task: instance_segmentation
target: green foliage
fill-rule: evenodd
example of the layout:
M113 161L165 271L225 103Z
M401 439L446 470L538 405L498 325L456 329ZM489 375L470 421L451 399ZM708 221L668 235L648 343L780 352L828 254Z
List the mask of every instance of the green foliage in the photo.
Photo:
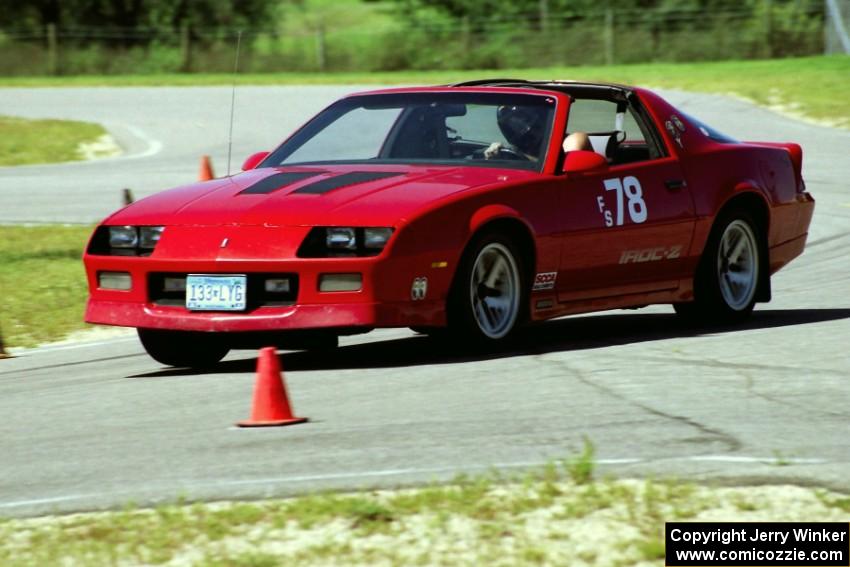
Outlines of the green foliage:
M573 482L577 484L586 484L592 480L596 464L594 460L595 450L594 446L589 438L585 437L582 451L578 456L568 459L564 464L565 468Z
M239 69L246 72L319 71L323 72L452 69L502 69L549 66L668 61L694 61L811 55L823 51L823 4L818 0L609 0L521 0L497 3L468 0L294 0L278 3L271 0L200 0L169 3L161 0L69 0L65 2L0 0L0 27L8 29L5 38L0 33L0 75L195 72L226 72L232 70L237 30L244 31ZM54 56L50 56L44 24L57 23L58 42Z
M25 2L17 0L0 0L0 26L12 28L42 30L47 23L63 27L148 28L170 30L178 29L183 24L196 28L254 26L264 24L276 3L269 0L188 0L174 2L165 0L49 0L36 0Z
M509 68L526 66L532 61L539 65L599 64L608 58L620 63L651 61L689 61L815 54L822 50L823 13L821 4L812 0L613 0L601 3L596 0L523 0L495 3L472 0L395 0L400 4L399 13L410 29L423 31L443 47L464 44L463 52L448 59L457 67ZM444 17L449 22L434 26L432 21ZM455 35L454 40L443 37L448 29Z

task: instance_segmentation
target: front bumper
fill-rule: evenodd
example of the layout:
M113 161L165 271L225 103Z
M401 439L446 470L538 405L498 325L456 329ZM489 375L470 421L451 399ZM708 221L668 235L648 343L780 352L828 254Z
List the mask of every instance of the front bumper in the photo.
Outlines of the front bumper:
M231 332L270 331L330 328L393 327L416 325L415 321L428 319L428 310L434 318L439 312L439 306L420 304L415 310L405 304L353 303L328 303L269 308L261 307L249 313L233 312L193 312L177 307L164 307L149 303L139 303L111 301L92 298L88 301L85 318L90 323L145 328L208 332Z
M143 328L214 332L276 331L330 328L362 328L416 326L437 326L445 324L445 295L450 280L448 270L440 270L430 278L434 285L426 300L411 300L411 285L416 276L423 275L422 260L380 257L360 258L261 260L181 260L150 257L125 257L86 255L85 260L90 293L84 319L89 323ZM253 275L295 274L299 291L289 305L254 305L245 311L189 311L182 302L164 304L157 300L149 285L159 274L240 274ZM362 275L362 288L358 291L319 291L320 275L357 273ZM99 289L98 272L129 272L133 287L127 291Z

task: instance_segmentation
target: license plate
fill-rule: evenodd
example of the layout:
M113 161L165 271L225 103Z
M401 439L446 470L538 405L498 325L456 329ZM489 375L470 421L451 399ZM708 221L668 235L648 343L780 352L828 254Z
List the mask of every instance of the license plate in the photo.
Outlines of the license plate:
M188 310L203 311L238 311L246 309L246 276L242 275L224 276L188 275L186 282L186 306Z

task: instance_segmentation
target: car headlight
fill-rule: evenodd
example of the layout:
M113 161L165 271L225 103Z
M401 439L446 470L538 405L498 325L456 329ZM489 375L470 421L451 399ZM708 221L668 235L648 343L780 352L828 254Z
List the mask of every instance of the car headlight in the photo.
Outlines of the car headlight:
M96 230L88 248L88 253L96 255L136 256L147 256L151 254L159 241L164 230L163 226L100 226Z
M298 250L297 256L305 258L374 256L379 254L386 246L393 233L394 229L390 227L315 227L310 231Z
M364 239L363 244L365 248L372 249L383 249L392 234L393 230L392 228L381 227L377 228L364 228Z
M137 248L139 241L138 231L136 227L130 226L113 226L109 228L109 246L112 248Z
M145 249L154 249L159 240L164 229L162 226L148 226L139 228L139 247Z
M335 250L355 250L357 246L356 232L354 228L338 227L330 227L326 229L326 245L328 249Z

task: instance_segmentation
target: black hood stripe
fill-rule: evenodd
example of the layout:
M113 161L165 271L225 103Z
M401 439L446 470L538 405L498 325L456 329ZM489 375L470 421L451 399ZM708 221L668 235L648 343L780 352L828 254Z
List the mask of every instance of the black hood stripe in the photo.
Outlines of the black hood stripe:
M323 194L342 187L403 175L405 173L397 172L350 172L311 183L299 188L291 193Z
M287 172L274 174L261 180L240 192L239 194L268 194L299 181L325 173L324 171L311 171L307 172Z

